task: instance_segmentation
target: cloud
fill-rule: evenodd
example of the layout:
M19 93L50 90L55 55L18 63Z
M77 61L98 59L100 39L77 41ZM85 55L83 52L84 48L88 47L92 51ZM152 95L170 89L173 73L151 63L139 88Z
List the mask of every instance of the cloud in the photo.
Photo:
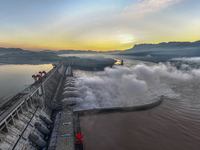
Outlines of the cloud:
M176 67L172 66L170 63L166 64L160 63L157 65L149 66L141 64L142 65L137 65L133 68L131 69L135 72L137 72L138 78L140 78L151 84L156 79L158 81L161 79L159 78L165 77L180 80L185 80L193 78L194 74L191 74L191 72L189 72L181 70L176 69Z
M196 63L200 63L200 57L183 57L181 58L176 58L170 59L176 61L190 62Z
M117 35L115 39L119 41L120 41L121 44L131 43L136 41L136 40L133 35L129 34L120 34L118 35Z
M67 98L62 101L75 101L77 104L74 109L77 110L83 109L102 108L110 107L127 106L144 105L142 104L150 103L156 100L158 96L163 95L172 98L190 98L191 93L195 92L199 93L198 89L199 85L198 81L200 76L200 69L193 69L189 66L183 64L182 67L188 69L184 70L180 70L173 66L171 63L147 64L142 63L138 64L135 63L130 66L116 66L113 68L105 68L103 72L91 72L88 74L84 74L79 72L80 76L76 78L76 95L79 95L79 97L74 99ZM63 95L70 94L64 91Z
M184 0L143 0L145 1L140 1L137 3L131 4L133 5L127 6L124 10L122 14L121 12L121 16L123 16L130 17L128 16L136 17L140 17L146 14L155 12L168 7L175 4L179 3Z
M94 25L105 25L105 23L103 23L95 22Z
M151 55L146 55L146 57L151 57Z
M168 64L158 63L160 64L150 66L143 64L138 64L133 67L129 67L117 66L114 68L105 68L104 75L96 76L98 75L89 75L91 76L84 75L76 78L76 87L79 94L79 99L77 99L77 105L75 109L84 109L104 107L130 106L136 105L140 105L154 101L158 96L163 95L173 98L180 95L173 91L171 87L166 83L162 81L168 79L166 80L172 81L172 80L181 82L189 80L198 75L198 70L188 71L178 70L173 66L169 62Z

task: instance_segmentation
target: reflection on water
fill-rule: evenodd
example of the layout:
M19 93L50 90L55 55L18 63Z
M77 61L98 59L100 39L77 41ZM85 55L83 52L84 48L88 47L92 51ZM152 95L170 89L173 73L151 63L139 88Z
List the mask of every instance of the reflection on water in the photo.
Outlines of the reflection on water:
M120 65L122 63L121 60L115 59L116 60L115 65Z
M24 89L28 86L32 84L34 81L32 77L33 74L38 74L39 71L43 71L43 70L47 72L52 69L52 65L50 64L45 64L43 65L4 65L0 66L0 103L3 101L8 99L15 95Z

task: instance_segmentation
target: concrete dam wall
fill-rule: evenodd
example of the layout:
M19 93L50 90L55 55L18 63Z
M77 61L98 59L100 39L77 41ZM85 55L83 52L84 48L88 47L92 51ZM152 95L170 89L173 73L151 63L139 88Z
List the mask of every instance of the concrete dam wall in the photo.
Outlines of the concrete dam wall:
M61 79L63 78L66 70L61 61L59 64L47 73L47 77L42 79L42 83L35 83L28 88L29 93L24 94L20 97L14 102L9 104L9 106L2 108L3 112L0 117L0 150L37 150L47 146L47 138L50 133L49 126L54 123L50 120L53 108L60 105L51 100L56 99L57 90Z

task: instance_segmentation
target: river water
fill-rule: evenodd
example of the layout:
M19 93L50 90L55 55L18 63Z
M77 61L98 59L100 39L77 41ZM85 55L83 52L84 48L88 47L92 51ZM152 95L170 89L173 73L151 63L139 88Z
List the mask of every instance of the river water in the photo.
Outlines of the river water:
M199 68L197 61L195 66L195 62L175 62L178 64L182 63L182 68L177 69L176 64L167 63L163 64L154 64L147 62L136 61L128 59L125 59L124 63L127 68L134 67L140 69L133 69L136 71L143 70L135 75L142 75L140 76L148 75L148 79L152 75L157 82L155 83L159 88L159 92L151 91L152 86L148 86L148 90L143 93L139 93L144 96L136 96L140 99L146 97L143 95L151 96L158 95L164 95L165 97L162 104L155 108L149 110L143 111L124 113L112 113L93 115L88 115L80 117L81 132L84 136L83 141L84 149L89 150L125 150L129 149L142 150L189 150L187 149L196 150L200 149L200 94L199 90L200 84ZM148 84L149 81L144 78L146 77L137 77ZM93 105L91 106L85 105L89 107L99 107L103 105ZM154 93L154 95L148 94L149 90ZM135 101L134 95L132 97L133 101ZM93 76L89 73L90 78ZM125 102L125 99L121 100Z
M200 130L200 126L199 115L200 111L197 109L187 108L183 105L181 100L173 99L169 99L165 98L162 104L159 106L150 110L136 112L124 113L116 113L96 115L86 116L80 118L82 134L85 134L83 140L84 149L89 150L113 150L111 149L120 150L162 150L198 150L200 146L200 138L199 134Z
M51 64L44 64L42 65L0 65L0 104L5 101L8 100L18 93L25 89L27 87L34 83L34 81L32 77L33 74L38 74L39 71L43 71L43 70L47 72L53 68Z

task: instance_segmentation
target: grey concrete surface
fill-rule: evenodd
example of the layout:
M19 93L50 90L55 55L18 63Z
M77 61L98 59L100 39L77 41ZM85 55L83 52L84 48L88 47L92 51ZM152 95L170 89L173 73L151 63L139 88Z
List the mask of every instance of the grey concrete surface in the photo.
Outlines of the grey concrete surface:
M74 129L73 114L73 110L71 109L66 109L61 112L60 124L58 134L57 144L55 145L57 145L56 150L73 150L75 149L74 144L75 146L74 139Z

